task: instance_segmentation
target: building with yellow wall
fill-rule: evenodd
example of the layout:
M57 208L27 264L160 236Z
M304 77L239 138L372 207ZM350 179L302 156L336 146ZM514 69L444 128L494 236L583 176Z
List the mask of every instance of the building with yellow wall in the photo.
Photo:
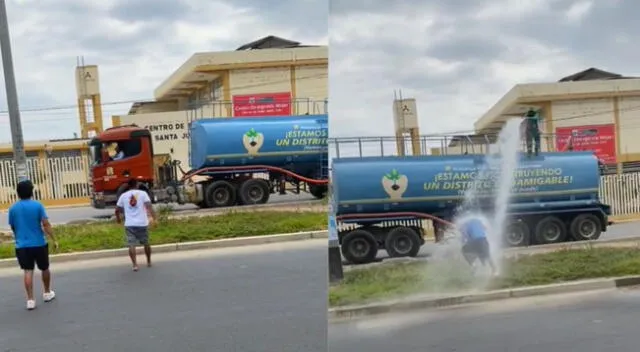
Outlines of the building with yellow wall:
M514 117L523 117L529 108L539 109L542 120L541 130L543 134L541 144L542 151L553 151L565 148L569 136L573 133L584 135L582 148L593 148L601 158L605 158L619 170L636 169L640 162L640 139L636 137L640 129L640 78L628 77L592 68L566 77L554 83L540 83L518 84L509 91L482 116L474 124L475 134L470 136L457 136L448 146L446 153L459 153L486 152L486 142L495 140L496 135L508 119Z
M150 129L154 137L154 149L157 154L169 154L175 160L180 160L183 165L188 165L188 123L195 119L210 117L230 117L282 115L325 114L328 94L328 48L324 46L306 46L299 43L272 36L268 36L251 43L246 44L233 51L197 53L192 56L154 90L155 100L134 103L127 115L113 116L113 126L133 124Z

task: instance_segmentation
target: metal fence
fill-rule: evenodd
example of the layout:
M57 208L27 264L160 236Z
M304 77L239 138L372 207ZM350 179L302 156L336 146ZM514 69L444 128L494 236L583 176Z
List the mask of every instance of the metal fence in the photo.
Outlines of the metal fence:
M374 156L387 156L398 155L398 146L405 150L405 155L413 155L413 145L418 146L419 155L449 155L472 154L486 154L491 150L492 146L498 139L498 135L422 135L415 138L406 135L400 138L391 136L375 137L341 137L329 139L331 158ZM565 138L552 134L542 134L540 140L540 151L555 151L557 138ZM526 141L523 139L520 147L522 152L526 150Z
M498 137L493 135L460 136L454 135L423 135L414 139L408 136L404 136L400 138L387 136L381 137L342 137L329 139L329 151L330 161L335 158L356 157L397 156L399 149L404 151L404 155L414 155L414 147L417 147L415 155L450 155L473 154L485 154L489 153ZM565 137L552 134L544 134L541 136L540 149L543 152L556 151L556 140ZM622 162L622 169L623 173L634 172L640 172L640 161ZM603 174L616 174L618 165L607 165L603 169ZM526 141L522 139L520 151L526 151Z
M76 199L88 198L90 191L88 173L89 175L89 160L87 156L61 156L63 157L37 158L29 158L27 162L29 179L35 184L34 197L41 201ZM17 197L15 190L16 181L15 170L15 164L13 160L0 160L0 205L6 206L16 201Z
M640 172L634 172L615 175L606 175L601 177L600 195L603 202L612 206L612 213L615 215L627 215L640 213Z

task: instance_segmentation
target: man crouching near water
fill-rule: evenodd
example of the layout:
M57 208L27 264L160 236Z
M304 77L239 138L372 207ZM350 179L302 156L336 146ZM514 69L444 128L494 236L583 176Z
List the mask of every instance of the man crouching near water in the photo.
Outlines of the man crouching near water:
M148 267L152 267L151 260L151 247L149 243L149 225L155 221L151 199L145 191L138 189L138 181L132 178L128 183L128 190L121 195L117 201L116 210L115 214L117 223L121 223L121 217L124 213L124 227L133 271L138 271L138 267L136 255L136 247L138 244L143 245Z
M487 239L487 228L480 218L471 216L463 220L460 226L460 230L463 242L462 253L469 265L474 268L475 259L479 259L482 265L488 265L491 267L492 275L497 276L497 269L492 259L489 243Z

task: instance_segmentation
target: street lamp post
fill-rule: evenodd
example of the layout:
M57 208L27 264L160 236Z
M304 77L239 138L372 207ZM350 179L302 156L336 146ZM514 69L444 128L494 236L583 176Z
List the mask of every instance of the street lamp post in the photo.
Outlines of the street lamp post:
M5 82L8 109L15 165L16 176L19 182L28 179L26 156L24 148L24 144L18 100L14 69L13 64L9 30L8 19L5 0L0 0L0 46Z

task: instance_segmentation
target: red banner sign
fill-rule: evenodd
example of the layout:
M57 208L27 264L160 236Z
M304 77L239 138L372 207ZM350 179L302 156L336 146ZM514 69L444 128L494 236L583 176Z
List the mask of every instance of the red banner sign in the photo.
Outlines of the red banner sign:
M561 151L593 151L603 164L616 164L616 147L615 126L612 124L606 124L604 125L599 125L581 126L556 128L556 150Z
M291 115L291 92L282 92L280 93L252 94L250 95L234 95L232 99L233 105L233 117L239 117L273 116L286 116Z

